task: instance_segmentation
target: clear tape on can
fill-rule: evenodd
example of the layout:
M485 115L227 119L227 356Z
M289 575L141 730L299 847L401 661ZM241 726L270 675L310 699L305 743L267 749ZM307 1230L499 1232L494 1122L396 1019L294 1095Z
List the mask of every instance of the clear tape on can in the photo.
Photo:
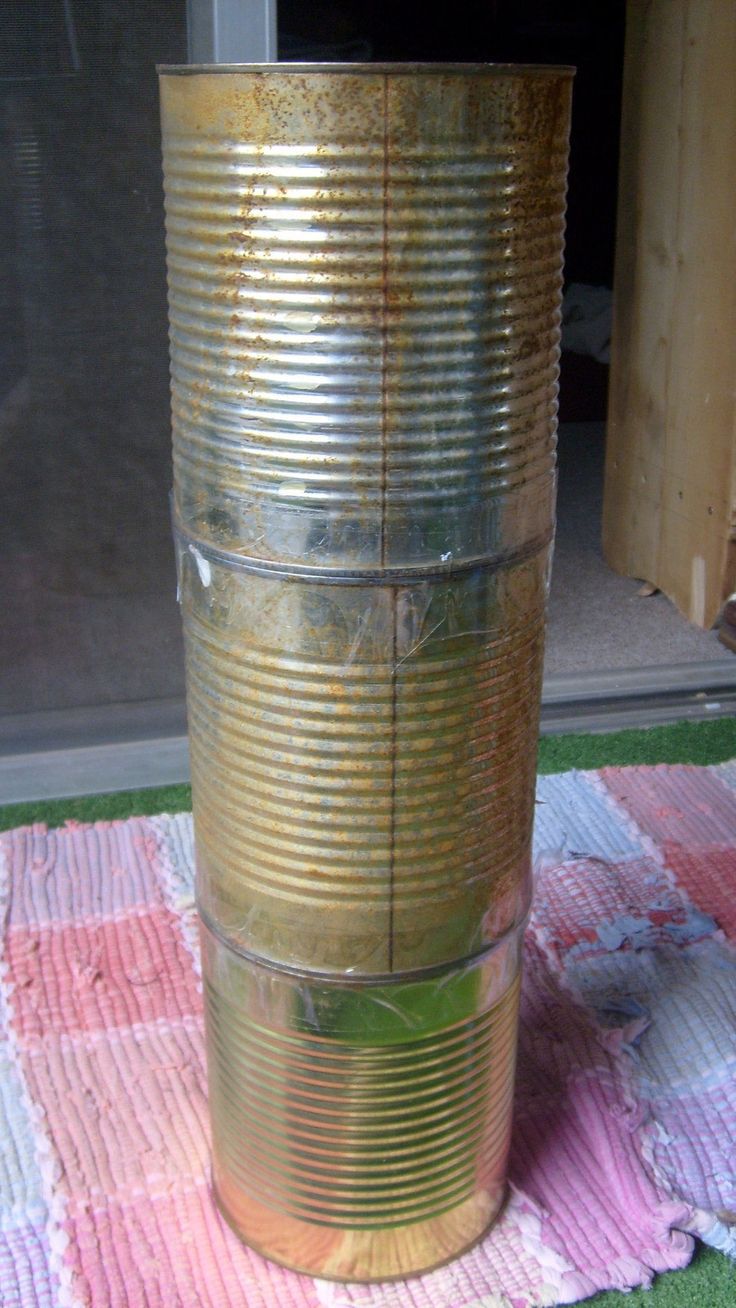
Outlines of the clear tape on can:
M503 1201L511 1122L517 1026L521 933L518 929L475 959L414 976L351 980L273 968L234 950L203 922L201 930L213 1144L213 1186L224 1216L244 1240L285 1264L324 1278L378 1280L420 1272L449 1258L478 1240L496 1216Z

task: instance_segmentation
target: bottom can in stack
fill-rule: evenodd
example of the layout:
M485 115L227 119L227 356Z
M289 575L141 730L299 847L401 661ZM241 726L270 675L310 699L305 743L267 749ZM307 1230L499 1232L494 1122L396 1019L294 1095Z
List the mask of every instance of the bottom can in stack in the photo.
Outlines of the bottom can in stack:
M201 922L213 1144L214 1191L224 1216L245 1242L285 1265L320 1277L365 1281L404 1276L437 1267L477 1241L497 1216L504 1198L514 1082L522 929L515 929L471 960L413 973L376 977L320 975L271 965L246 954Z

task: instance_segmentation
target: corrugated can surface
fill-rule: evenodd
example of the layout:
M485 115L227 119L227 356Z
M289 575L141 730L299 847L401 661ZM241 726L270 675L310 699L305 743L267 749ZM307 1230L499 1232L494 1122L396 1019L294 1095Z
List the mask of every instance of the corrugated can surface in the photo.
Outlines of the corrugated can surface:
M260 558L313 563L318 567L403 566L486 557L527 545L550 529L554 500L554 419L557 391L559 318L570 79L555 70L374 71L367 65L362 72L280 70L162 78L176 504L183 526L202 539Z
M353 585L253 573L180 539L180 578L187 656L189 728L201 905L233 942L269 959L299 967L365 973L408 970L468 956L525 916L530 894L530 853L547 552L501 567L469 570L460 577L385 586L355 579Z
M425 1269L477 1239L492 1221L502 1201L510 1133L518 1000L519 932L469 965L455 965L422 979L377 979L362 985L271 970L236 953L203 926L202 935L216 1195L227 1218L245 1240L280 1260L316 1275L352 1279L382 1279Z
M520 932L530 899L530 854L545 604L554 514L554 451L570 71L544 67L286 66L165 71L162 86L174 439L174 515L183 617L209 1057L215 1188L222 1210L240 1236L275 1259L321 1276L368 1280L405 1275L443 1262L481 1236L502 1205L513 1086Z

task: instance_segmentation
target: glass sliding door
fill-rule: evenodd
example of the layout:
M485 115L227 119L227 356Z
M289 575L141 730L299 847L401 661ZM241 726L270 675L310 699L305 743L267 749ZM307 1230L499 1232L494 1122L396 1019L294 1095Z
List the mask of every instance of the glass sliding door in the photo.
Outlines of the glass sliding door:
M167 500L171 476L166 299L156 63L187 60L186 0L119 5L118 0L12 0L3 8L0 74L0 130L5 167L0 171L0 638L0 728L19 715L180 698L183 693L183 667Z

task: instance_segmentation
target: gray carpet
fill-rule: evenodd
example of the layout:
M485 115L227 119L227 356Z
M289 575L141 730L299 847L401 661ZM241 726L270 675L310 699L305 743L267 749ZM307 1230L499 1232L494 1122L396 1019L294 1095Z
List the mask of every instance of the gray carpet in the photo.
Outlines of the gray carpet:
M559 453L558 520L547 638L546 675L723 660L728 653L712 631L705 632L689 623L661 593L645 598L638 595L642 580L619 577L604 562L600 543L605 435L604 423L572 423L560 426Z

